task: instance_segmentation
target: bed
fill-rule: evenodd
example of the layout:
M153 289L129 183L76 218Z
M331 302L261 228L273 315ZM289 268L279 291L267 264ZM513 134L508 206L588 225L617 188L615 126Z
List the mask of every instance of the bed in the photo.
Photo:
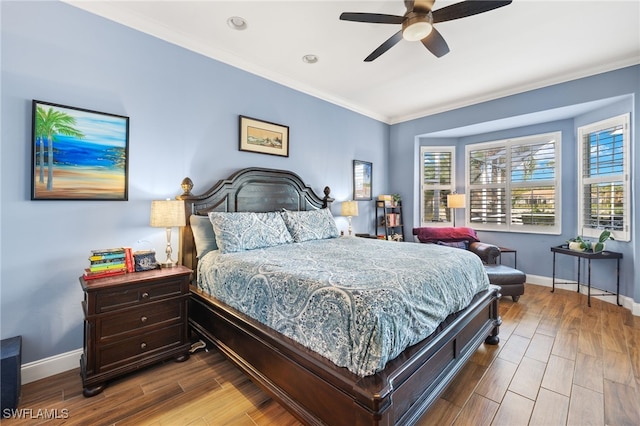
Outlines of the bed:
M279 276L280 271L271 271L278 259L290 258L298 271L312 269L331 276L330 284L318 284L315 293L344 293L344 288L359 285L356 280L365 277L368 284L372 281L367 267L354 268L346 253L370 247L373 253L391 247L406 250L406 263L389 261L390 272L403 287L398 290L383 289L387 293L405 293L416 286L405 283L413 278L408 272L420 267L417 256L409 251L430 245L379 241L353 237L284 241L273 247L257 247L244 253L242 249L231 250L234 243L224 239L224 247L205 256L201 250L202 238L197 223L211 219L220 235L226 232L228 222L216 222L217 217L236 216L243 220L251 215L227 215L218 213L254 212L262 218L289 213L293 218L328 214L332 201L329 188L325 187L321 198L296 174L290 171L247 167L220 181L199 196L190 193L193 185L187 177L182 184L184 193L176 198L184 200L189 219L180 234L181 262L194 270L189 307L189 325L195 335L213 345L249 377L305 424L352 425L376 425L413 424L425 413L481 343L497 344L500 321L498 309L499 287L468 284L463 306L456 307L431 329L423 328L420 322L412 322L413 336L400 346L392 345L388 357L370 356L371 350L363 350L364 356L325 353L313 342L334 339L324 345L332 348L345 340L357 340L358 335L345 332L348 327L329 323L317 327L325 331L321 339L300 340L291 330L301 327L300 316L265 314L270 308L259 303L236 302L236 295L251 289L253 300L276 291L254 284L255 276L241 276L239 271L254 269L264 276L266 270ZM327 318L334 319L351 310L354 319L370 315L356 310L354 302L348 309L336 308L338 301L323 302L325 310L321 315L306 310L304 318L312 322ZM221 275L225 271L240 276L239 283L217 293L207 286L209 267ZM254 267L237 267L230 263L232 259L250 257L263 263ZM361 271L346 278L335 278L333 271L342 269ZM365 308L372 297L383 299L378 295L363 296L364 292L355 296ZM288 251L293 245L306 254L296 261ZM342 250L343 255L323 255L330 250ZM331 263L331 257L342 259L342 266ZM467 286L460 278L455 278L458 288ZM449 248L438 247L447 258ZM291 277L280 280L291 287ZM242 303L250 307L249 311L241 312ZM223 260L212 268L206 264ZM200 242L196 251L194 233ZM410 300L422 297L411 293Z

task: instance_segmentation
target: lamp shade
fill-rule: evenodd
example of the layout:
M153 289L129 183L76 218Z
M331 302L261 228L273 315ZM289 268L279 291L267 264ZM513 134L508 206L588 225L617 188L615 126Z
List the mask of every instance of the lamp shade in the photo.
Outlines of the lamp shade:
M465 196L464 194L460 194L454 193L455 194L451 194L447 195L447 207L450 208L464 208L465 206Z
M355 201L345 201L342 203L341 210L341 215L344 216L358 216L358 203Z
M150 224L153 227L178 227L186 225L186 219L184 202L180 200L154 200L151 205Z

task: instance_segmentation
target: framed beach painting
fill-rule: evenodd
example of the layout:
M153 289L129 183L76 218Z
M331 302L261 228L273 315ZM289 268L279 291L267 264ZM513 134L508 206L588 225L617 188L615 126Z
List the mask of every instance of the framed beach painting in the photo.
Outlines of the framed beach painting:
M240 116L240 150L287 157L289 156L289 127L283 125L267 122L244 116Z
M372 200L372 163L358 160L353 160L353 200Z
M128 117L40 101L32 100L32 200L107 200L126 201L128 197L128 159L129 121Z

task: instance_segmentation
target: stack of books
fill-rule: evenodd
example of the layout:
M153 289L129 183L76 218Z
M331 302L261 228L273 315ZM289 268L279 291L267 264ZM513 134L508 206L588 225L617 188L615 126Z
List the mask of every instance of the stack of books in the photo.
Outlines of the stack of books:
M89 268L86 268L83 276L85 280L100 278L123 274L134 271L133 260L133 256L131 248L119 248L92 250L89 258L90 262Z
M399 226L401 225L400 220L400 215L397 213L388 213L386 216L386 222L388 227L394 227Z
M387 207L391 206L392 205L393 197L394 196L386 194L382 194L378 196L378 201L384 201L384 206Z

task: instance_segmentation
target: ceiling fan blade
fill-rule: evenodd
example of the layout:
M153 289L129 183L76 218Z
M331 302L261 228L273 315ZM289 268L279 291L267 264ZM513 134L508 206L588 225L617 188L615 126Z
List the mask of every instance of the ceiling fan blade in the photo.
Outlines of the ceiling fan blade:
M371 53L368 57L363 60L366 62L370 62L374 60L384 53L396 44L402 39L402 30L400 30L387 40Z
M392 24L401 24L405 20L405 16L389 15L385 14L365 13L349 12L345 12L340 15L340 20L352 21L357 22L373 23Z
M440 33L434 28L428 36L421 40L423 45L433 54L439 58L450 52L448 45Z
M508 5L513 1L494 1L472 0L468 0L462 2L447 6L432 12L433 19L433 23L443 22L462 18L486 12Z

